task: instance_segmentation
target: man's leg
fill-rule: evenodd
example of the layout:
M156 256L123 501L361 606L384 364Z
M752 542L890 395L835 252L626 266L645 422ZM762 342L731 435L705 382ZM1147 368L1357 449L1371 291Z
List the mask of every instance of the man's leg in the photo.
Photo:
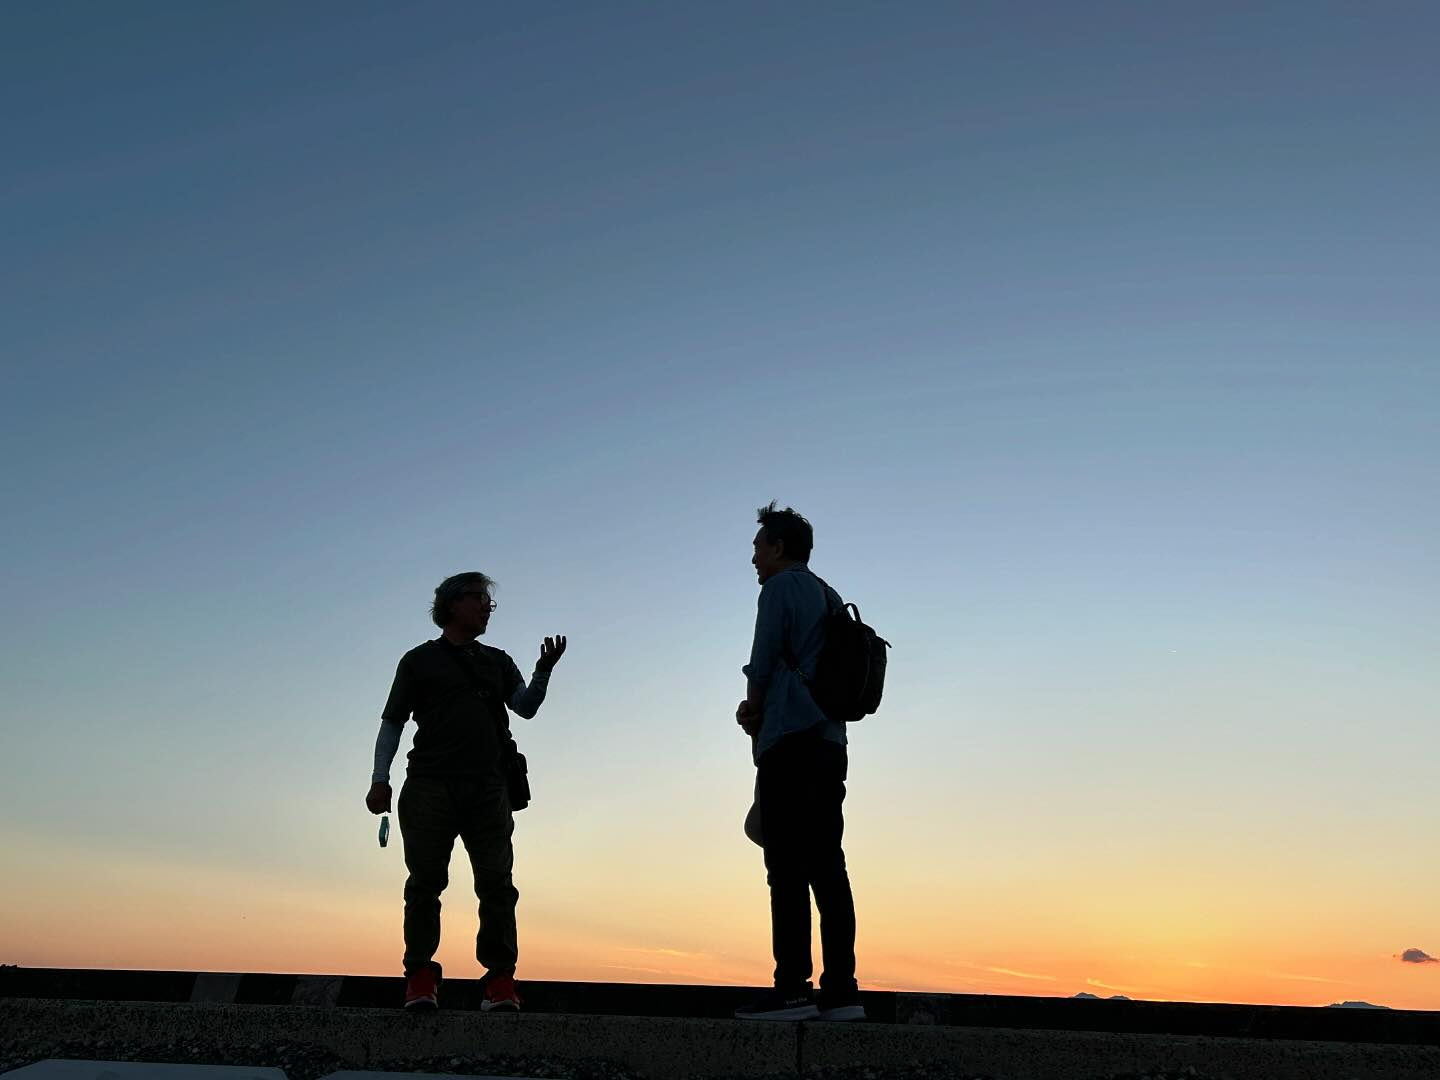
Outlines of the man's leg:
M808 874L820 920L823 966L820 984L827 997L847 998L855 993L855 910L842 844L844 826L842 809L848 761L845 746L818 739L813 749L813 764L806 772L812 827Z
M444 780L429 778L410 778L405 781L398 802L398 815L408 876L405 886L404 931L405 946L404 967L407 976L431 962L440 942L440 896L448 882L448 864L459 825L452 798Z
M488 786L466 784L464 791L460 834L470 860L479 907L480 924L476 945L476 958L487 971L487 977L513 976L518 954L516 915L518 892L513 883L513 818L505 791Z
M772 946L776 964L774 976L776 989L785 993L805 988L812 974L810 905L806 848L807 843L803 772L797 767L803 762L805 735L785 737L765 752L758 763L757 785L764 844L764 858L771 898Z

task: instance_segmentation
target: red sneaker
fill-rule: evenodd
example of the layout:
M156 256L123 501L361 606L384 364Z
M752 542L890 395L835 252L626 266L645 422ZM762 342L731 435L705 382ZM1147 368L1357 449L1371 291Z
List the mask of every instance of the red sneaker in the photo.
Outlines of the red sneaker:
M404 1007L406 1011L421 1012L435 1011L438 1007L438 973L433 965L424 965L406 978L406 995Z
M520 1011L521 1001L516 989L513 977L508 975L500 975L491 979L486 983L481 1007L482 1011L502 1010Z

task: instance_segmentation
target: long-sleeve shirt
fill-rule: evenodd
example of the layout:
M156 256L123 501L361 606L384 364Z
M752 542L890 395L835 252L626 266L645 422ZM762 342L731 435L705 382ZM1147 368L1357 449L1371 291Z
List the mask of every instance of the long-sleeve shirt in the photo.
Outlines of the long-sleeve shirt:
M830 720L819 707L798 672L812 678L824 643L824 620L831 604L838 606L842 600L831 589L828 605L824 587L804 563L796 563L770 577L761 587L750 660L742 669L749 682L764 689L763 721L753 746L756 761L782 737L818 727L823 738L844 745L847 741L844 723Z

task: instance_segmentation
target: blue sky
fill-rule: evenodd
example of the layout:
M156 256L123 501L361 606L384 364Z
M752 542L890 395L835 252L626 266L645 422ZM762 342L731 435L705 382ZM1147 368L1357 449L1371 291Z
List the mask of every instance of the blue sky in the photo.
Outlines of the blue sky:
M887 709L855 733L851 861L875 897L923 889L967 903L977 868L1063 894L1093 879L1056 856L1119 829L1116 874L1163 836L1198 850L1232 837L1229 897L1264 894L1278 935L1286 897L1383 880L1371 917L1403 949L1440 879L1414 856L1433 840L1436 676L1437 257L1436 10L1428 4L135 4L63 4L10 8L0 18L5 155L0 168L0 489L6 508L0 662L7 697L0 811L42 878L49 854L93 849L397 894L398 861L378 865L361 805L375 725L396 657L428 634L428 592L450 571L481 568L501 582L491 639L528 669L546 632L571 636L550 702L521 738L538 774L531 874L563 877L583 850L625 861L631 843L721 851L715 886L759 872L736 839L750 780L744 745L731 720L753 615L752 511L773 496L816 523L815 566L896 644ZM865 854L885 851L912 868L944 851L943 888L893 869L866 883ZM1295 852L1292 878L1254 881L1277 844ZM968 845L943 823L991 816L988 838Z

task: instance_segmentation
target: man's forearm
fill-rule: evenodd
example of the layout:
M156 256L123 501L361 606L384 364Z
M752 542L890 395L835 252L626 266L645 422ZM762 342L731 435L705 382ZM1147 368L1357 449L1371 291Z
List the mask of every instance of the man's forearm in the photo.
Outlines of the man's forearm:
M374 765L372 776L372 783L388 783L391 765L398 750L403 728L403 721L389 720L382 720L375 744Z
M537 667L528 686L522 681L508 703L512 711L523 718L532 719L545 699L551 672L542 670Z

